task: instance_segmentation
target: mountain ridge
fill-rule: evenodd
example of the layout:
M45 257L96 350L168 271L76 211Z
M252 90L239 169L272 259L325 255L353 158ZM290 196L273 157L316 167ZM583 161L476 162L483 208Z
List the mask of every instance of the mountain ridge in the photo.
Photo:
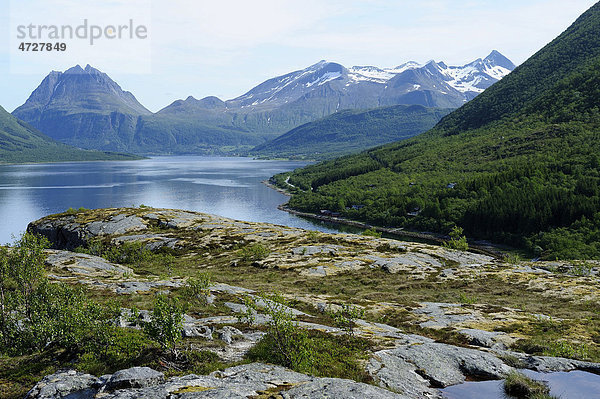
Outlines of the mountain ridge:
M509 71L495 62L507 63L500 53L492 53L484 60L479 59L461 67L448 67L443 62L420 65L414 62L405 63L401 68L389 69L383 81L376 67L353 67L349 69L338 63L321 61L308 67L266 80L240 96L225 101L213 96L197 99L191 96L183 100L177 100L155 113L151 113L129 92L124 90L106 74L88 65L84 68L77 65L63 72L52 71L32 93L26 102L12 113L56 140L82 148L131 152L143 154L212 153L237 153L248 150L305 123L311 122L346 109L367 109L401 104L443 108L457 108Z

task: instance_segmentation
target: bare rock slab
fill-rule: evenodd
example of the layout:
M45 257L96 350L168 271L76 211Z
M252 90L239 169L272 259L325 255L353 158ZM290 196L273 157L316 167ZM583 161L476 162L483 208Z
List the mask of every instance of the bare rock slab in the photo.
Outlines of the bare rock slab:
M25 399L57 399L67 397L71 399L93 399L96 392L95 387L99 384L99 379L89 374L80 373L73 370L67 371L60 371L54 374L46 376L31 389Z
M147 367L134 367L127 369L118 371L112 375L105 385L105 389L110 391L119 389L130 388L143 388L155 385L157 385L165 380L164 374Z

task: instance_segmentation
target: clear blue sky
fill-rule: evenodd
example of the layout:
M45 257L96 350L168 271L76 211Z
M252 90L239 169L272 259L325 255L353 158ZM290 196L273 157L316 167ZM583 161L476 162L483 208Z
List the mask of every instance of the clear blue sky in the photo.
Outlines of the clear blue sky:
M10 111L22 104L50 70L63 70L76 63L92 65L106 72L126 90L133 92L140 102L154 112L177 99L192 95L198 99L213 94L225 100L238 96L265 79L308 66L322 59L338 62L346 66L367 65L390 67L412 60L422 63L434 59L452 65L464 64L497 49L518 65L563 31L582 13L596 2L592 0L410 0L222 0L216 1L158 0L0 0L0 105ZM16 59L10 53L17 45L15 24L65 24L83 20L118 23L133 18L148 25L149 37L143 44L129 50L110 50L108 44L83 49L82 45L70 47L75 50L64 54L44 57Z

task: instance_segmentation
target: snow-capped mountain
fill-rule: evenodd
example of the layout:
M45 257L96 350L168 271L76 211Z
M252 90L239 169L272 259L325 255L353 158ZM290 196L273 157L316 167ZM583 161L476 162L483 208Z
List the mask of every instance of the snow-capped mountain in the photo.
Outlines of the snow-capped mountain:
M177 100L154 115L141 105L131 93L123 91L109 76L87 65L86 69L76 66L64 72L51 72L23 105L12 113L55 139L83 148L160 153L166 151L212 151L212 146L253 146L287 132L294 128L343 110L363 110L392 105L417 105L447 109L458 108L514 69L514 64L494 50L488 57L476 60L464 66L448 66L444 63L431 61L423 65L413 62L408 62L392 68L381 68L373 66L356 66L348 68L338 63L322 61L303 69L267 80L239 97L225 101L213 96L198 100L191 96L184 100Z
M482 92L494 83L510 73L516 67L513 63L497 51L495 49L486 59L478 59L464 66L448 66L443 62L431 61L424 65L412 61L393 68L381 68L370 66L356 66L349 68L349 77L354 81L348 84L358 84L368 81L374 83L385 84L394 78L409 70L426 70L432 77L441 79L452 88L462 93L468 93L466 97L471 97ZM421 87L416 81L413 86L413 90L419 90ZM445 89L442 84L440 90Z
M251 110L262 110L280 107L306 97L319 97L333 95L339 98L340 108L356 108L365 105L370 107L383 105L408 104L419 104L427 106L458 107L470 100L510 72L515 68L514 64L496 50L483 59L478 59L464 66L449 66L442 62L431 61L423 65L413 61L391 68L381 68L374 66L355 66L348 68L333 62L321 61L304 69L267 80L241 96L226 102L228 109L246 109L245 113Z
M297 126L345 109L368 109L377 107L402 104L444 108L458 108L516 68L513 63L496 50L483 59L478 59L464 66L449 66L442 62L431 61L423 65L413 61L391 68L381 68L374 66L355 66L348 68L336 62L321 61L306 68L267 80L239 97L224 102L212 97L196 101L193 97L177 101L160 111L159 114L189 114L213 124L218 121L219 126L266 134L283 133Z

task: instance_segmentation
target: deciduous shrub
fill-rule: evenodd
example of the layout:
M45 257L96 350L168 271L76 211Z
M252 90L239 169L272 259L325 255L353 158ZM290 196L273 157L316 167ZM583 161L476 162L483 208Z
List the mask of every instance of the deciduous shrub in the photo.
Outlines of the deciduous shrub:
M189 278L186 283L184 287L184 295L186 299L200 303L205 304L207 303L208 296L210 295L210 290L209 288L212 284L211 277L209 273L201 273L195 278Z
M469 248L466 237L463 234L463 228L456 226L449 232L450 240L446 241L443 245L448 248L465 251Z
M246 262L259 261L265 259L270 253L269 249L261 244L257 243L245 247L241 249L239 253L242 260Z

